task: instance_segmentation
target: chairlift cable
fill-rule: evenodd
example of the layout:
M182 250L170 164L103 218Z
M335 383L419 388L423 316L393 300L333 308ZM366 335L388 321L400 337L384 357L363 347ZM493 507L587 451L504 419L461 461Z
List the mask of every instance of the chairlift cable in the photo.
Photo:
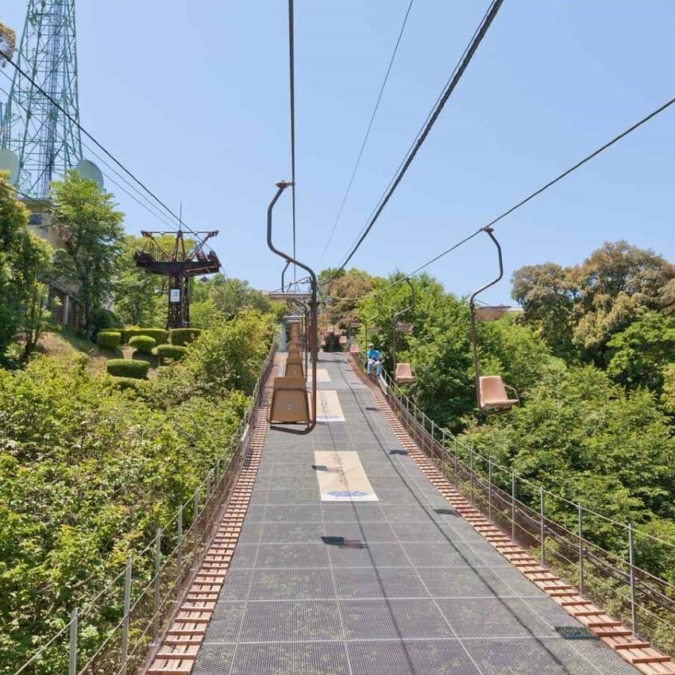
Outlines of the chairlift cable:
M349 181L342 199L338 212L319 260L319 266L329 247L341 218L361 161L385 89L401 42L414 1L410 0L408 7L403 20L393 52L390 58L388 66L373 110Z
M294 0L288 0L289 42L289 72L290 106L291 164L292 200L292 241L293 257L296 258L296 150L295 127L295 95L294 42ZM297 265L294 264L293 268L294 272L294 282L297 282Z
M421 148L443 109L462 77L502 5L503 0L494 0L480 23L453 72L441 95L428 116L426 121L405 157L396 173L362 231L356 242L338 270L343 270L359 249L372 229Z

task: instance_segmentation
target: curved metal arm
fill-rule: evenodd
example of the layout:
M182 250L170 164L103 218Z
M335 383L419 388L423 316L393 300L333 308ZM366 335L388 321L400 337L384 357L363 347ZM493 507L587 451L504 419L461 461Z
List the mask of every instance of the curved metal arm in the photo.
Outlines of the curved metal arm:
M290 261L287 261L286 264L283 269L281 275L281 289L282 293L286 291L285 280L285 274L287 270L290 265Z
M480 396L480 375L478 354L476 324L475 309L475 300L478 295L497 283L502 279L504 270L503 265L502 249L491 228L487 226L484 230L488 235L496 246L498 255L499 273L496 278L473 292L469 299L470 315L470 324L473 358L475 383L476 397L478 408L481 409Z
M312 269L291 256L275 247L272 240L272 214L273 208L285 189L294 184L290 182L282 181L277 183L278 191L268 206L267 223L267 245L272 252L286 260L287 263L296 265L308 273L310 280L312 298L310 304L308 334L309 344L305 347L311 349L312 371L312 408L310 416L310 422L306 429L300 431L296 430L286 429L289 433L308 434L315 428L317 419L317 329L318 325L317 304L317 292L318 284L316 275Z
M405 281L411 289L411 297L412 295L411 305L400 311L394 314L393 321L392 357L394 369L397 364L396 357L397 337L396 324L398 318L407 312L415 309L416 299L415 289L409 277L405 277Z

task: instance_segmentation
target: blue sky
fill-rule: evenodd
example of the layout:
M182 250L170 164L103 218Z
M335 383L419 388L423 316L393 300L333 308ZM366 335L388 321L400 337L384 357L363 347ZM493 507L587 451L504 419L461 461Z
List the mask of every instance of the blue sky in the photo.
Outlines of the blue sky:
M675 94L670 71L675 60L675 4L670 0L592 0L506 0L487 36L407 176L352 264L374 274L413 269L482 225ZM265 213L277 180L290 177L287 29L287 7L284 0L248 2L165 0L116 0L112 2L79 2L77 10L81 117L83 125L176 210L182 199L186 224L195 229L220 229L214 244L227 275L245 278L259 288L277 288L282 264L265 246ZM409 0L296 0L297 176L298 256L316 267L333 224ZM506 278L486 299L508 300L511 272L523 265L544 262L577 263L605 241L624 239L675 260L672 187L675 170L675 110L670 110L497 226L506 256ZM339 229L320 267L341 262L430 110L489 2L474 0L415 0L394 67ZM493 273L494 254L486 237L458 250L429 269L450 291L463 296ZM164 226L111 184L126 215L129 232ZM279 244L290 246L290 192L275 211ZM26 0L14 0L2 9L3 20L21 30Z

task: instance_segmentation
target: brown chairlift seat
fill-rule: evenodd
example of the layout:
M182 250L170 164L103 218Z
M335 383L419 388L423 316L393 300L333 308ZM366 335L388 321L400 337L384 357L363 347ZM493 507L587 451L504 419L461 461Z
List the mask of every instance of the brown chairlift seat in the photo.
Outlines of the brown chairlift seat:
M481 376L479 379L479 388L480 404L481 410L488 412L507 411L520 402L514 389L505 385L500 376ZM513 392L516 398L508 398L507 389Z
M293 362L287 363L285 373L285 377L297 377L304 378L304 371L302 363Z
M272 399L268 416L268 423L310 423L311 419L305 377L276 377L274 381Z
M343 335L342 334L339 338L339 344L342 345L342 346L347 344L348 343L348 339L347 336Z
M352 344L349 349L349 354L354 355L360 354L361 350L360 351L360 346L357 344Z
M396 365L395 376L395 381L399 384L410 384L415 381L415 377L412 371L411 364L407 363L399 363Z

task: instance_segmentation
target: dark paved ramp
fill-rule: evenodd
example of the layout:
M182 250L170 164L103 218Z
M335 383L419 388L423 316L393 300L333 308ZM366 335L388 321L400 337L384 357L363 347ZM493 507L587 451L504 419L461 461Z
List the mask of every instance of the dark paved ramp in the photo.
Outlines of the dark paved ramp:
M367 388L350 369L344 355L323 355L320 367L327 369L332 382L320 383L319 389L337 390L346 421L319 425L314 433L304 438L270 430L245 524L214 615L193 671L195 675L307 674L384 675L463 673L533 673L618 674L638 672L596 639L504 559L451 508L402 450ZM379 501L372 503L321 503L314 461L314 450L357 451Z

